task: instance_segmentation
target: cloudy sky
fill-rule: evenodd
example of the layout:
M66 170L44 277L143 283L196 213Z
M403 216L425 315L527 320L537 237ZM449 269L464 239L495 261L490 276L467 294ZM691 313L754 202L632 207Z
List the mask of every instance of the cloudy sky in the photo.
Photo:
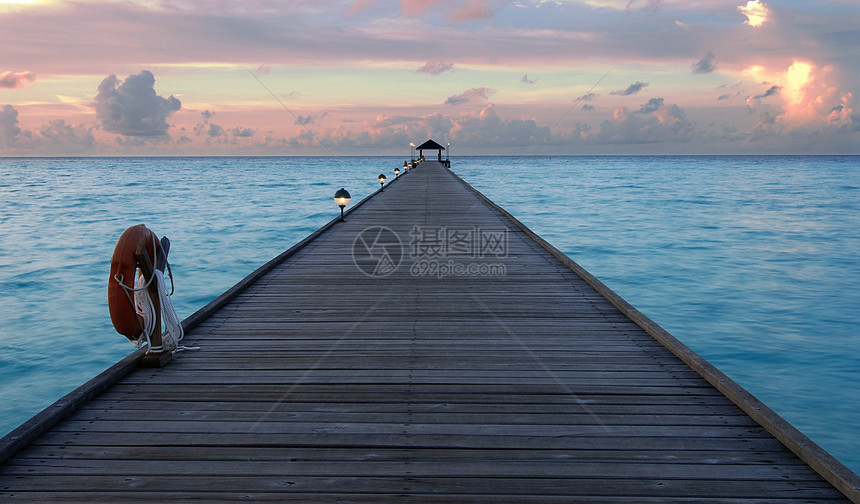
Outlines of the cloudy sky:
M0 1L0 155L290 155L409 154L409 142L433 138L460 154L860 154L860 3L856 0L391 0L206 0Z

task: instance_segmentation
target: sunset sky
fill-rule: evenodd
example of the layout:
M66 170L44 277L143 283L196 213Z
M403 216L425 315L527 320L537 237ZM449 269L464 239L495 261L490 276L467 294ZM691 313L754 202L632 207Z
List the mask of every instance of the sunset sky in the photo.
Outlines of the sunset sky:
M860 3L856 0L518 0L355 0L333 1L214 0L0 1L0 155L409 155L409 141L451 143L451 155L464 154L860 154Z

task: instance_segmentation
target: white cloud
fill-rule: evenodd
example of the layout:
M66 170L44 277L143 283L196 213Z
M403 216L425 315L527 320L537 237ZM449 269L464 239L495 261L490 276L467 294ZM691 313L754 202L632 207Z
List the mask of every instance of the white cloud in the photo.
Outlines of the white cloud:
M97 117L105 131L133 137L149 137L166 136L169 128L166 120L169 115L181 108L181 102L173 96L166 98L157 95L154 89L155 78L151 72L144 70L140 74L128 76L122 83L114 74L107 77L100 84L94 101Z
M738 6L737 9L748 18L744 23L754 27L760 26L768 20L769 12L767 5L759 0L749 0L746 5Z

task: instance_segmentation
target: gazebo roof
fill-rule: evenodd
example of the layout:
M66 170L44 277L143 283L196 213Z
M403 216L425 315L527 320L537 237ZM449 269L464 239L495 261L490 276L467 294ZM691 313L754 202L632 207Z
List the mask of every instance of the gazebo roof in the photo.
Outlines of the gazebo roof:
M430 139L416 148L420 150L427 150L434 149L445 150L445 147Z

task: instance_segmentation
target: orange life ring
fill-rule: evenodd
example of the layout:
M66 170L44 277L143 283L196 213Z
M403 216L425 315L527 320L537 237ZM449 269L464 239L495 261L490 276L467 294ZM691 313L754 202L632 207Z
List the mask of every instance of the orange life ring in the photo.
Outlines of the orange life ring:
M155 263L157 253L160 246L156 235L143 224L128 227L120 236L115 247L111 260L110 275L108 285L108 302L111 321L117 332L126 336L129 340L134 341L142 334L143 320L136 312L133 300L133 294L138 266L135 254L139 246L144 246L151 260Z

